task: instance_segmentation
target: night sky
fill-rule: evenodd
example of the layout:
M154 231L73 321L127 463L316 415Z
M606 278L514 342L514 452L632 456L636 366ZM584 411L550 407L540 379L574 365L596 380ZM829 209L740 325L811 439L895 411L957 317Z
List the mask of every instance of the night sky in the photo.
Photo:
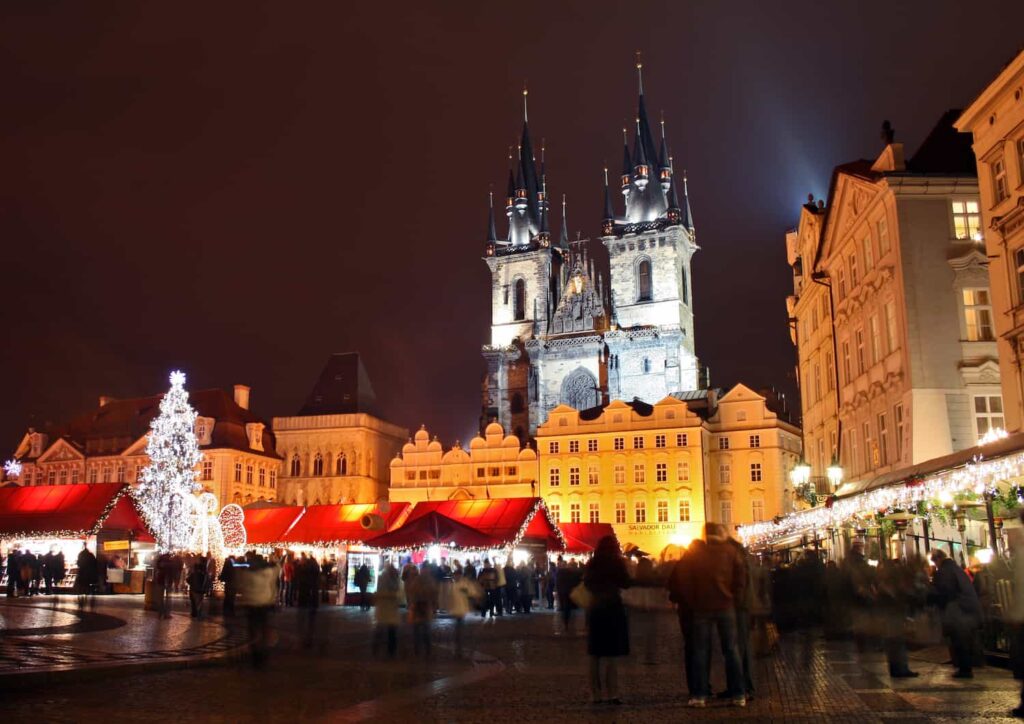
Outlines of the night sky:
M687 169L698 243L693 272L698 357L711 368L712 383L790 386L793 352L787 337L785 298L791 289L783 239L809 192L824 196L833 165L878 154L880 121L890 118L910 154L945 109L968 104L1024 43L1024 2L807 3L723 2L608 3L574 2L119 4L9 2L0 7L0 254L3 276L0 446L12 451L24 430L94 408L98 395L137 396L165 390L169 369L182 367L192 389L250 384L256 411L266 416L296 413L331 351L361 351L386 417L413 430L423 421L448 444L474 431L480 406L481 344L488 340L490 277L482 260L488 189L504 194L507 148L521 129L521 85L529 83L531 132L546 141L549 190L555 201L568 194L570 230L596 237L601 217L601 169L606 158L614 173L621 159L621 128L636 112L635 50L642 50L648 107L655 119L663 108L677 169Z

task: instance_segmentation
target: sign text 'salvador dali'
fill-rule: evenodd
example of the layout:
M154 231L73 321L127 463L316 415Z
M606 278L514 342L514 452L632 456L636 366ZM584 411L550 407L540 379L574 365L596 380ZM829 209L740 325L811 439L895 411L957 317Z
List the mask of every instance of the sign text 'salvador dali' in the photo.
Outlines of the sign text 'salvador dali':
M667 523L635 524L630 524L627 530L631 533L645 533L672 530L676 529L676 523L667 522Z

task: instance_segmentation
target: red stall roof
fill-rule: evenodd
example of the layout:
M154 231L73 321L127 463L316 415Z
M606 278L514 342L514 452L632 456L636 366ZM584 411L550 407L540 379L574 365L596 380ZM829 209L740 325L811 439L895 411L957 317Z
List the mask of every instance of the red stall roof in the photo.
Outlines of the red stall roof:
M0 489L0 538L59 537L77 538L95 534L102 528L133 531L136 540L147 541L153 540L146 526L128 485L119 483L84 484L4 487Z
M246 533L246 543L250 545L265 545L277 543L283 539L285 535L303 515L304 508L300 506L284 506L243 508L244 516L243 522Z
M515 546L522 538L543 539L553 549L564 550L564 541L561 532L549 517L546 507L540 498L510 498L502 499L430 501L416 503L404 524L393 533L403 531L420 519L436 514L473 529L497 543L494 547ZM371 540L371 545L382 547L398 547L391 543L381 543L382 536ZM485 543L481 545L473 544L469 547L484 547L492 544Z
M566 540L566 552L579 554L592 552L602 538L609 536L616 537L613 526L607 523L559 523L559 527Z
M387 513L381 513L377 504L321 505L308 506L305 513L280 541L295 544L338 545L363 543L385 531L389 531L398 523L402 522L410 503L396 502L389 505ZM363 527L361 521L365 515L378 515L383 519L384 525L383 529L370 530Z
M494 549L502 547L502 542L465 524L441 514L436 511L432 511L390 532L379 536L370 541L371 545L380 548L409 549L421 548L431 545L450 545L461 549L474 548Z

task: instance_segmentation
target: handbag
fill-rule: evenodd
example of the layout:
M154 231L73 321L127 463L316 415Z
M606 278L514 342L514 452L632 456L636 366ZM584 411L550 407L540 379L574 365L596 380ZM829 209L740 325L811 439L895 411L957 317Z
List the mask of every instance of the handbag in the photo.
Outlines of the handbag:
M578 607L582 609L589 609L593 602L593 595L582 581L574 587L570 593L569 597L571 602Z

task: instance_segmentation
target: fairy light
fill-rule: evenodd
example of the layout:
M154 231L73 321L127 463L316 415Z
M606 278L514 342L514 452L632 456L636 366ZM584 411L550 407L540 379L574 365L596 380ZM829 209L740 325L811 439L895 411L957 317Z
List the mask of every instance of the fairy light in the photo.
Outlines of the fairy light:
M247 540L247 532L244 525L244 510L238 505L233 503L224 506L219 515L219 522L224 544L229 549L240 549L245 547Z
M20 475L22 471L22 465L17 459L9 459L4 464L4 470L8 479L17 479Z

